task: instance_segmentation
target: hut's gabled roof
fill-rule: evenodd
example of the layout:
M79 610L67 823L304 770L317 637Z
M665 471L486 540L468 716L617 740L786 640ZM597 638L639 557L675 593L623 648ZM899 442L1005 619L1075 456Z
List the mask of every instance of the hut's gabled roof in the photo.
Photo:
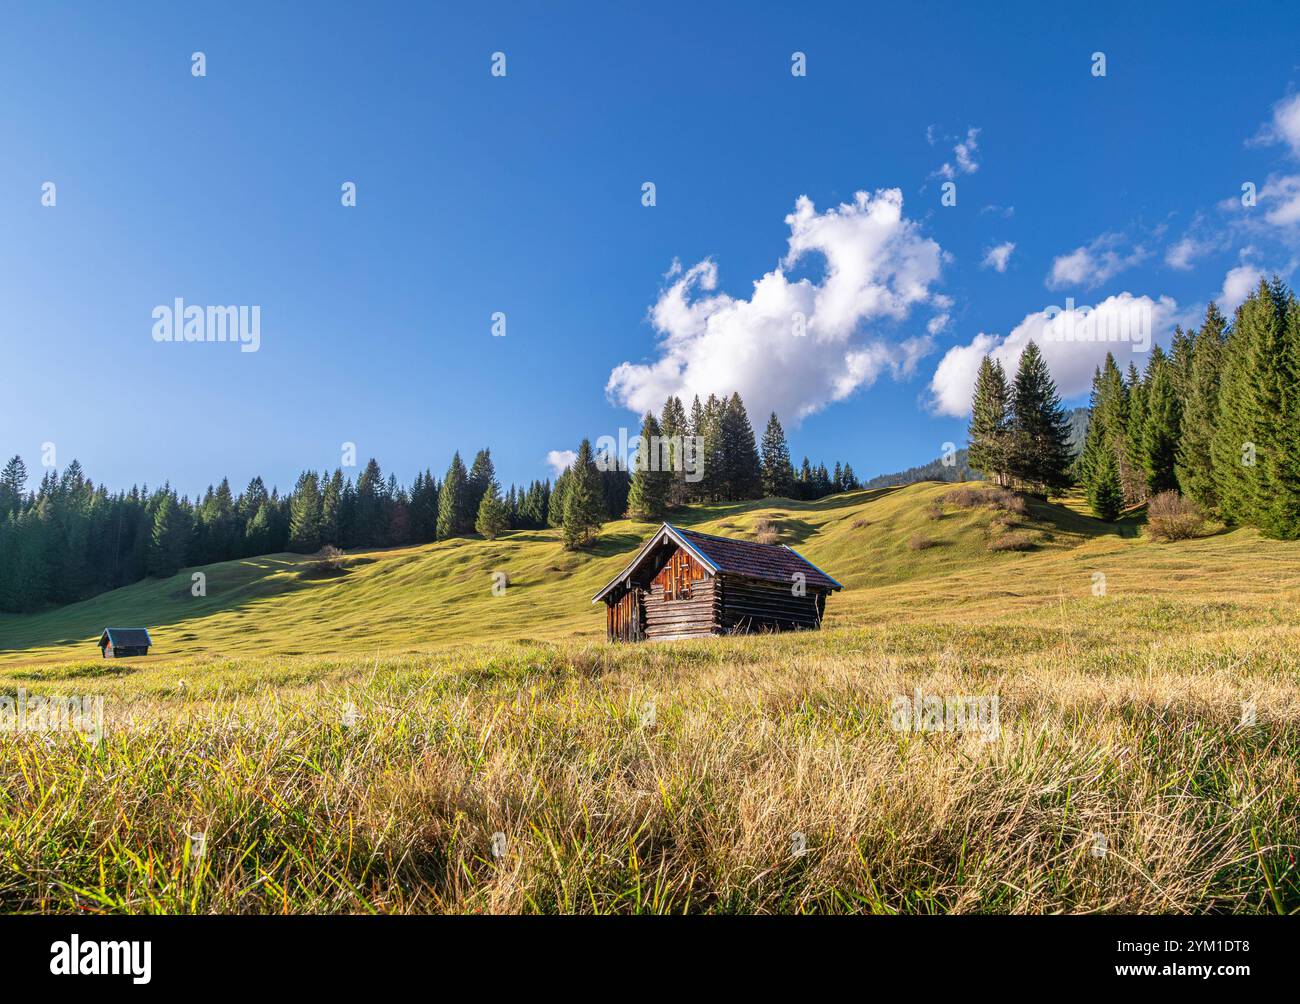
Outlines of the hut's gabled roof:
M842 586L788 546L768 544L725 538L679 528L665 522L637 553L621 573L593 597L592 603L602 600L612 591L627 584L664 544L673 543L681 547L701 564L710 575L722 574L787 584L792 583L796 573L804 575L806 585L814 589L839 590Z
M787 545L775 545L725 538L689 530L677 530L693 545L693 549L704 554L718 571L753 579L789 584L796 573L804 574L806 585L815 588L834 590L842 589L841 585Z
M114 648L123 647L130 647L153 646L146 628L105 628L99 642L100 648L104 647L106 643L111 642Z

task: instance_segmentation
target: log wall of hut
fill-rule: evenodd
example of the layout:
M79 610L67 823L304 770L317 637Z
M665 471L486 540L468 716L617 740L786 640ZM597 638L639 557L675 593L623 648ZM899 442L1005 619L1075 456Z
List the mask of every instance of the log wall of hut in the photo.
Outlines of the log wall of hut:
M825 610L825 592L809 591L803 596L795 596L791 587L774 583L728 576L721 583L721 629L728 633L744 633L752 631L813 629L819 627Z
M666 640L715 634L720 631L720 602L715 582L701 565L679 547L652 581L645 597L645 637L652 640Z
M667 640L716 634L720 632L720 600L713 580L705 579L694 584L690 598L666 599L663 584L653 582L645 600L645 636L651 640Z
M609 640L622 641L639 641L644 639L643 591L633 588L625 592L617 601L607 604L607 636Z

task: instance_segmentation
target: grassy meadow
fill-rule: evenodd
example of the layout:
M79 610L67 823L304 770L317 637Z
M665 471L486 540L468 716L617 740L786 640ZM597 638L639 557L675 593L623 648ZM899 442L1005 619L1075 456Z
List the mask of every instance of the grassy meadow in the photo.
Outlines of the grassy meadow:
M923 484L799 503L780 500L697 508L674 521L731 537L772 531L842 583L822 632L631 645L605 644L603 607L588 602L654 528L630 522L608 523L592 552L564 552L557 531L349 554L342 574L323 575L310 559L282 554L206 567L206 596L191 595L192 569L36 616L0 615L0 694L103 695L107 732L99 744L68 734L0 734L0 910L52 912L1300 912L1300 547L1240 529L1167 545L1146 540L1136 519L1100 524L1074 507L1031 502L1022 513L949 497L952 485ZM998 697L1000 732L908 732L891 727L891 703L920 689L925 695ZM157 646L148 658L101 661L94 641L104 626L148 626ZM493 595L493 572L509 576L505 595Z

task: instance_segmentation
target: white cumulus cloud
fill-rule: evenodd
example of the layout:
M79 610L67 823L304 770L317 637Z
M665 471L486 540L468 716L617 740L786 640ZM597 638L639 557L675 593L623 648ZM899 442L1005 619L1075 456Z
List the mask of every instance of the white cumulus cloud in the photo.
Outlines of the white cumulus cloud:
M992 268L1000 273L1005 273L1010 257L1016 246L1014 242L1008 241L988 249L982 261L982 266L986 268Z
M551 467L554 477L558 477L576 461L577 457L576 451L570 450L549 450L544 461Z
M968 416L979 365L986 354L1001 362L1010 379L1014 376L1022 351L1031 339L1040 347L1063 400L1088 392L1094 370L1110 351L1123 369L1133 360L1143 369L1147 351L1155 342L1167 342L1175 324L1185 321L1173 299L1164 296L1157 300L1125 292L1109 298L1089 310L1082 307L1067 310L1051 307L1028 315L1006 336L981 332L968 344L951 348L940 361L930 383L931 409L938 414L960 417Z
M932 346L929 334L906 336L899 325L915 311L928 308L938 318L947 313L951 299L931 290L939 277L944 255L937 242L922 235L918 224L903 215L903 197L896 188L857 193L853 201L819 213L810 199L801 196L785 221L790 230L786 255L776 267L755 281L749 298L733 297L718 290L718 267L709 258L685 269L675 265L649 317L659 337L656 360L646 363L624 362L612 370L605 390L610 400L635 412L658 411L668 396L679 395L689 409L691 398L739 391L756 423L773 410L793 423L872 384L884 370L905 378ZM791 279L789 272L802 261L824 262L820 277Z
M1282 176L1270 176L1258 193L1258 200L1260 207L1266 210L1265 217L1268 223L1283 227L1292 225L1300 222L1300 175L1286 175Z
M1225 276L1222 289L1217 300L1218 306L1229 318L1254 290L1265 273L1263 269L1253 264L1245 263L1229 270Z
M1274 106L1271 121L1265 125L1251 142L1253 144L1287 144L1295 156L1300 158L1300 92L1278 101Z
M1271 225L1285 228L1300 223L1300 175L1271 174L1258 191L1258 205L1264 212L1265 220ZM1279 101L1274 105L1271 118L1248 143L1248 145L1285 145L1293 159L1300 159L1300 94L1294 94ZM1234 199L1229 199L1224 203L1235 210Z

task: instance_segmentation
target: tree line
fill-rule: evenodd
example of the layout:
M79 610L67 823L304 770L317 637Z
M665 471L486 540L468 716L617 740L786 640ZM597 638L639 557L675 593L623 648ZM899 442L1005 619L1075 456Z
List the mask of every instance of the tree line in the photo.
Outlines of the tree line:
M968 434L968 460L971 467L1002 486L1012 487L1043 496L1066 489L1074 482L1071 474L1070 419L1062 404L1043 355L1032 340L1022 351L1014 379L1009 382L1002 364L986 355L978 370Z
M1250 525L1280 540L1300 538L1300 307L1293 292L1277 277L1262 281L1228 321L1214 302L1209 304L1199 329L1176 329L1168 352L1155 345L1143 370L1133 363L1123 373L1110 353L1093 374L1087 430L1079 456L1070 457L1068 423L1040 351L1032 343L1023 351L1015 381L1009 385L1000 364L987 358L981 364L975 389L970 428L970 464L1000 483L1043 492L1081 486L1093 513L1106 521L1163 493L1174 492L1230 525Z
M797 473L793 466L784 430L775 411L769 416L760 447L739 392L725 399L711 394L703 405L696 395L688 415L679 397L669 397L658 417L648 411L642 420L641 442L692 440L695 448L693 457L679 458L670 452L649 462L639 459L632 474L627 514L639 519L656 520L684 505L776 497L803 500L815 500L839 492L856 490L861 486L850 464L836 462L832 474L823 463L814 467L805 456Z
M1283 539L1300 538L1300 310L1293 292L1276 276L1262 281L1228 321L1212 301L1198 330L1176 331L1169 353L1154 348L1144 373L1131 366L1124 375L1109 356L1094 375L1090 405L1092 420L1077 472L1095 514L1111 520L1121 509L1174 490L1228 524L1256 526L1267 536Z
M27 492L28 472L20 456L12 457L0 472L0 611L24 612L75 601L149 577L165 577L184 567L287 551L314 553L327 544L343 548L403 546L474 533L479 522L489 534L547 526L552 486L548 480L500 491L489 450L483 449L467 471L457 452L442 482L425 470L407 487L384 475L372 458L353 480L337 468L333 473L305 471L287 497L255 476L241 494L234 494L227 478L194 501L167 485L157 489L136 486L114 494L87 478L76 460L61 473L47 470L35 491Z
M341 470L301 473L291 493L282 495L257 476L237 495L226 478L193 501L166 484L160 488L137 487L115 493L92 482L76 460L60 473L47 470L33 492L24 460L15 455L0 472L0 611L27 612L75 601L149 577L169 577L181 568L286 551L314 553L324 546L351 548L405 546L477 534L490 539L510 531L561 527L567 547L588 544L604 522L632 515L662 514L688 503L778 495L812 499L858 486L850 466L837 464L833 475L805 459L798 475L791 468L783 430L773 414L760 458L742 401L737 396L696 401L689 417L675 397L664 411L668 426L704 439L703 476L697 483L675 477L659 503L646 507L646 485L614 458L600 457L584 439L575 462L554 481L540 480L501 491L489 449L478 451L468 469L457 451L441 479L426 469L406 487L371 459L354 479Z

